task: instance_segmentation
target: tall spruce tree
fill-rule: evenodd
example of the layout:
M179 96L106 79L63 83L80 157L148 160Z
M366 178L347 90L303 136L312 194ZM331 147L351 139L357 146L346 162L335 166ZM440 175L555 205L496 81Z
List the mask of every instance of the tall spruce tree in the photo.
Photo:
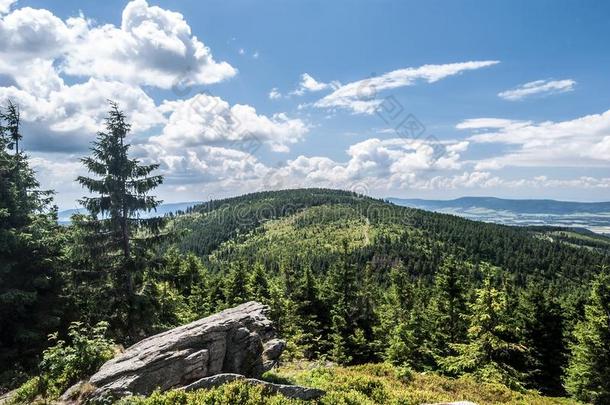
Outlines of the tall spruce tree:
M563 369L566 365L566 345L564 333L564 318L562 314L562 309L557 299L557 293L547 288L540 282L531 282L530 286L520 295L518 314L518 322L524 344L527 349L524 357L525 363L522 367L528 370L528 382L531 388L535 388L546 394L553 395L565 395L562 383Z
M588 402L598 405L610 403L610 268L604 267L593 283L588 304L585 308L585 319L577 325L575 332L575 342L571 348L571 356L566 375L566 387L569 392L581 401Z
M62 232L57 223L57 208L52 206L52 192L40 190L34 171L29 166L28 159L18 144L22 137L18 106L9 101L5 108L0 109L0 383L8 377L4 373L13 374L21 369L28 369L47 342L47 334L58 326L61 309L59 294L59 278L57 273L61 260Z
M324 337L328 336L328 331L323 329L321 323L328 318L328 310L319 296L319 290L317 281L312 271L310 266L306 266L294 294L294 300L297 306L297 323L302 333L297 343L302 349L304 357L311 359L321 354L324 343Z
M465 339L468 325L467 320L468 309L465 273L463 264L459 264L453 256L446 258L438 270L435 276L434 291L431 307L430 316L433 326L433 332L436 355L445 356L450 354L450 344L463 343Z
M430 320L427 316L427 302L430 291L423 282L415 283L409 280L410 276L402 264L392 268L391 275L392 284L389 292L386 296L386 302L380 306L380 327L377 331L378 340L386 344L383 357L390 362L397 365L406 366L419 370L429 369L433 364L430 333Z
M485 276L482 287L476 290L475 299L470 306L469 327L467 335L469 342L451 345L457 354L441 360L442 365L446 371L452 374L471 374L481 381L494 382L500 382L514 389L523 389L524 375L513 366L516 357L520 356L524 349L512 334L513 329L511 321L508 316L508 298L506 292L495 287L492 282L492 267L483 264L482 269Z
M326 285L331 316L331 331L330 335L331 347L330 354L334 361L343 364L350 364L367 362L371 360L373 354L372 335L371 327L376 321L370 304L368 295L365 291L365 280L363 276L364 270L358 268L357 264L350 261L347 240L343 240L343 259L334 264L327 277Z
M134 302L134 284L141 279L141 273L145 265L145 251L159 234L163 221L159 218L144 219L139 214L154 210L161 202L148 194L163 182L163 176L151 174L160 166L156 164L145 165L129 156L130 145L126 140L131 128L124 113L115 102L110 101L110 108L105 121L105 130L98 133L91 149L91 156L80 159L86 168L94 177L79 176L76 180L94 196L84 196L80 203L90 212L91 220L80 224L88 227L92 231L88 243L99 246L97 250L105 255L104 262L115 276L115 287L124 299L126 306L125 326L132 327Z
M268 278L264 267L261 263L256 263L253 270L249 281L250 285L249 288L252 294L253 298L263 303L267 303L270 298L270 290Z
M390 284L388 290L384 292L380 305L378 307L378 313L379 323L376 327L376 344L378 353L389 362L402 365L411 364L411 354L409 349L411 340L408 329L406 325L408 321L415 302L414 295L414 288L407 269L401 261L392 266L390 273Z

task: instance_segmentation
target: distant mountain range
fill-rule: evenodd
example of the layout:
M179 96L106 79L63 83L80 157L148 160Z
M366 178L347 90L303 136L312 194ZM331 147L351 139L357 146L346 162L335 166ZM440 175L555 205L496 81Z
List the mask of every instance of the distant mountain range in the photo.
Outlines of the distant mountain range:
M398 205L457 215L476 220L512 225L528 226L537 225L585 228L598 233L610 233L610 202L569 202L565 201L529 199L525 200L505 199L490 197L464 197L452 200L435 200L388 198L390 202Z
M152 217L163 216L170 213L174 213L178 211L184 211L191 207L202 203L198 201L193 202L184 202L161 204L156 210L149 213L141 213L142 218L148 218ZM78 213L86 213L86 209L83 208L79 209L71 209L59 211L58 216L58 222L61 224L67 224L71 222L71 216Z
M554 226L576 228L585 228L597 233L610 234L610 202L574 202L543 199L506 199L491 197L463 197L458 199L448 200L439 200L387 198L393 204L460 216L475 220L509 225L528 226ZM159 206L156 212L144 213L143 217L163 216L167 214L185 210L203 202L195 201L163 204ZM79 212L85 212L84 209L70 209L59 212L59 223L68 224L72 215Z

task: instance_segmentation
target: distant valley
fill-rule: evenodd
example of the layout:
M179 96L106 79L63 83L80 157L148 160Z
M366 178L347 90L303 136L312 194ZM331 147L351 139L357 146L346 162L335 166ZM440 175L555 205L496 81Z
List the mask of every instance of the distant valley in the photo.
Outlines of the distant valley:
M475 220L509 225L528 226L551 226L577 228L584 228L597 233L610 234L610 202L571 202L551 200L539 200L533 199L527 200L505 199L490 197L463 197L452 200L436 200L414 199L388 198L389 201L397 205L456 215Z

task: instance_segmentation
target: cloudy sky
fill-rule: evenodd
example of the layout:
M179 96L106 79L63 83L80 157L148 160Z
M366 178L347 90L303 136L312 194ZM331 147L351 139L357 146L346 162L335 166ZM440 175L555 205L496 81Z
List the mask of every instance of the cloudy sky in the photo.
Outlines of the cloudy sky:
M117 1L59 1L0 0L0 103L11 99L21 106L25 147L44 187L56 189L60 208L72 208L84 191L72 180L84 171L79 162L102 125L108 99L116 100L132 120L131 151L143 161L160 163L166 180L157 193L167 202L203 200L265 189L317 186L348 189L377 196L447 198L469 195L597 201L610 199L610 3L603 1L425 1L299 1Z

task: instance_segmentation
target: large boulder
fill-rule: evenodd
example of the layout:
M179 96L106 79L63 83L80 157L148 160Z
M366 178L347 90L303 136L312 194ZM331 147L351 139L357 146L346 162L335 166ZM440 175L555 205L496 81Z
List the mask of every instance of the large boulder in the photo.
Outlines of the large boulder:
M171 388L182 387L208 376L224 373L234 373L255 379L273 366L281 354L285 346L285 342L277 339L271 322L266 316L269 307L256 302L249 302L174 329L149 337L130 347L117 357L105 363L97 373L90 378L89 383L96 387L93 396L98 397L110 396L116 398L134 394L146 395L157 389L166 390Z

